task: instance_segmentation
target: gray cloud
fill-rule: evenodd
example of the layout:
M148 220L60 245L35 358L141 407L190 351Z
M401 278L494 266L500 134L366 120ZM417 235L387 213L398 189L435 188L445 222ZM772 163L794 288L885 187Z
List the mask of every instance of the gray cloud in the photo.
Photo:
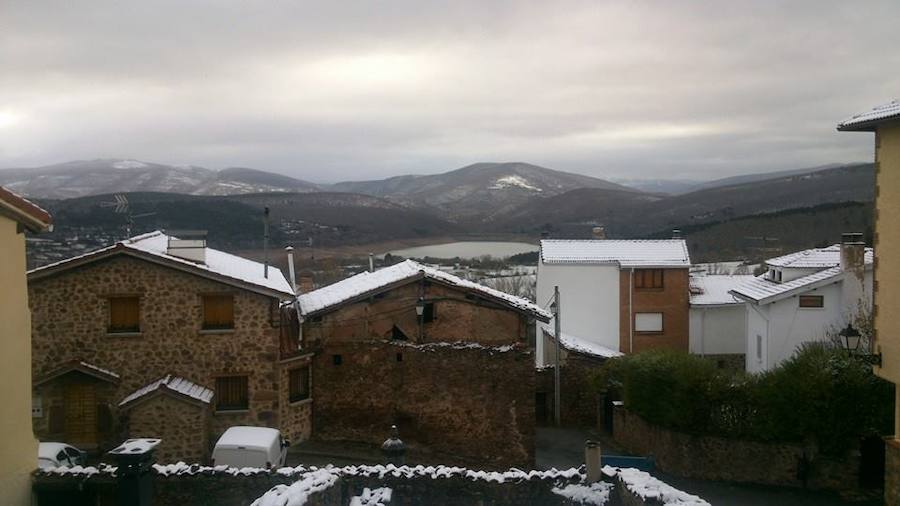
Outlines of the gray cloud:
M219 168L238 165L268 169L316 181L381 177L401 173L434 173L477 161L521 160L603 177L720 177L737 173L871 159L871 136L834 132L836 121L896 96L900 85L900 32L895 29L900 10L898 2L636 2L220 2L52 2L6 1L0 9L0 166L30 166L80 158L125 157Z

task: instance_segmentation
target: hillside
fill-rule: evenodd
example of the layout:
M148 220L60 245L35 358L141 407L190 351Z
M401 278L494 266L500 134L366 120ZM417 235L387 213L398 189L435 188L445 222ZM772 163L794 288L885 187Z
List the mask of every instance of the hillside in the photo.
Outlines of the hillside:
M372 196L334 193L308 193L304 194L276 193L232 196L193 196L180 194L143 192L127 194L134 221L132 235L159 229L208 229L209 245L227 250L258 249L262 247L263 231L263 207L270 206L270 244L277 249L286 245L307 245L310 238L316 246L349 245L396 239L439 236L459 232L458 227L437 218ZM71 256L81 251L97 248L125 238L126 214L115 214L112 208L100 205L113 199L111 194L62 200L39 200L40 204L54 215L55 231L30 238L28 251L32 267Z
M526 163L511 162L507 163L478 163L445 173L425 176L401 176L375 181L346 182L334 184L331 189L381 196L407 205L434 209L454 220L479 222L496 213L504 213L530 200L540 200L580 188L594 188L639 193L639 191L601 179L549 169Z
M282 192L308 192L320 190L315 184L277 174L252 169L236 168L217 171L195 166L174 166L133 160L111 159L99 159L87 161L76 161L40 167L0 170L0 185L31 198L57 199L74 198L111 193L142 192L164 192L203 195L223 195L277 191Z

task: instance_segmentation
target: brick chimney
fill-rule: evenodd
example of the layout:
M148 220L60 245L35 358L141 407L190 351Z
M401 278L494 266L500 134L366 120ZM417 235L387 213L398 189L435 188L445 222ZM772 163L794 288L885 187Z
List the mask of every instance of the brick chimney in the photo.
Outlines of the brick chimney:
M843 233L840 248L840 266L844 274L842 290L842 306L844 311L851 315L855 315L859 308L859 301L864 298L865 260L865 244L862 239L862 233Z

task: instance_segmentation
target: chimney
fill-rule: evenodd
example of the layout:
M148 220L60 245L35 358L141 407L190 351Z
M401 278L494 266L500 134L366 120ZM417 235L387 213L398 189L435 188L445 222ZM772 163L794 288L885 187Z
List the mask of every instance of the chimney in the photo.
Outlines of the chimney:
M374 272L374 255L371 251L368 255L369 265L369 272Z
M295 270L293 254L293 247L287 246L285 249L287 256L289 275L289 281L294 292L297 293L297 288L295 274Z
M672 239L677 240L682 238L680 229L673 229L672 232Z
M845 273L842 288L842 303L843 309L848 315L855 316L859 311L860 302L865 295L864 289L865 265L865 244L862 239L862 233L843 233L840 248L840 268Z
M606 239L605 229L602 225L600 226L594 226L592 229L592 233L593 239L598 240L602 240Z
M168 239L167 254L173 256L193 262L205 265L206 241L207 232L202 230L177 230L175 231L167 231Z
M312 271L305 270L299 273L298 278L298 289L296 290L297 294L304 293L308 293L315 290L314 275Z

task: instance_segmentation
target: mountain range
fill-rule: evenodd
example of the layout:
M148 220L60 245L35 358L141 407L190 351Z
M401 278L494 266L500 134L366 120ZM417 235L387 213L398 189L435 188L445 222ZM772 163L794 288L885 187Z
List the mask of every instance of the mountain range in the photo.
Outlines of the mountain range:
M170 166L137 161L104 159L90 162L72 162L41 168L0 170L0 184L35 199L54 213L60 232L93 230L94 235L120 225L123 218L100 204L113 201L111 193L127 193L133 215L147 215L136 223L134 228L202 228L223 234L223 246L254 247L264 207L270 207L275 226L273 239L295 244L313 238L318 245L337 246L409 238L513 235L536 238L546 234L556 237L587 237L595 224L605 225L609 237L645 237L667 235L672 229L727 222L742 217L831 204L873 201L874 173L872 164L837 165L734 177L697 184L695 190L676 194L644 191L601 179L549 169L525 163L478 163L442 174L423 176L399 176L381 180L319 185L277 174L253 169L237 168L214 171L200 167ZM829 211L829 216L840 216L846 211L840 206ZM818 228L819 241L831 238L822 226ZM789 223L792 214L778 218ZM837 223L834 234L842 231Z

